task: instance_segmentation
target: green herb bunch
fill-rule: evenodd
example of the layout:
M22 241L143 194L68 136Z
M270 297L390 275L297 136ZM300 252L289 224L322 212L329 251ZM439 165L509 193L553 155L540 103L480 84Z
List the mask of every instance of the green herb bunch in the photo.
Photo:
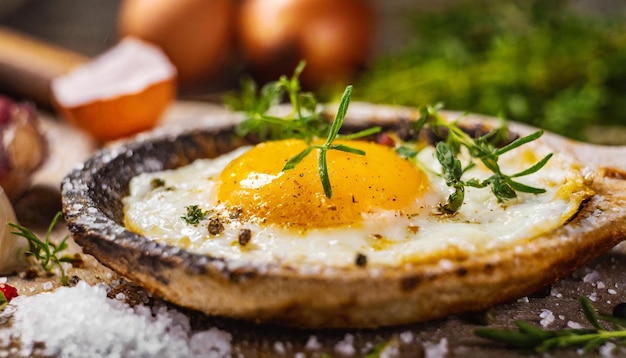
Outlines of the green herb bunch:
M524 321L515 321L518 330L485 328L474 331L478 336L516 348L537 353L546 352L564 348L582 348L586 353L593 350L608 342L622 345L626 345L626 319L613 315L604 315L597 312L588 298L581 296L580 303L585 317L592 328L586 329L567 329L550 331L538 328Z
M523 122L577 139L593 139L586 137L588 126L598 124L623 124L626 117L626 102L624 98L626 51L626 22L622 19L626 8L623 2L615 2L610 5L622 10L601 14L577 9L578 2L571 0L487 0L477 7L475 2L466 0L453 3L443 9L417 9L407 15L410 26L411 41L407 41L403 48L391 54L379 56L374 62L372 67L355 85L359 87L358 100L414 106L441 101L449 108L491 115L503 114L506 118Z

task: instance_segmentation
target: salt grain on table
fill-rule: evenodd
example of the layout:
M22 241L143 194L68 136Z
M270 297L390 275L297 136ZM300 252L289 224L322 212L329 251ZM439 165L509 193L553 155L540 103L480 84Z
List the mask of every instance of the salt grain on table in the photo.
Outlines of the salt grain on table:
M547 327L548 326L555 321L555 317L553 312L549 310L543 309L542 310L542 311L540 315L539 315L541 319L540 323L543 327Z

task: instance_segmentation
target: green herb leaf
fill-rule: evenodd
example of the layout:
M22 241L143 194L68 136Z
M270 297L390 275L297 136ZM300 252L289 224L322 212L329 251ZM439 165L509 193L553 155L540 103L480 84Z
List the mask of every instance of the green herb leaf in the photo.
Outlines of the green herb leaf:
M202 211L198 205L190 205L186 207L186 214L183 216L180 217L188 224L193 225L198 225L200 221L204 220L206 218L207 212Z
M336 116L331 125L330 131L327 138L325 145L327 146L331 144L336 138L342 125L344 120L347 113L348 108L352 92L352 86L350 85L345 89L340 102Z
M331 198L332 196L332 189L328 172L328 168L326 160L326 156L327 150L323 148L319 149L318 164L319 173L323 189L326 197Z
M340 144L336 145L330 145L328 149L336 150L359 155L365 155L365 151L355 148L347 146L343 144Z
M282 169L282 171L292 169L304 159L313 149L318 148L315 146L309 146L296 155L290 158L287 162Z
M339 139L352 140L361 138L369 136L380 132L381 131L381 127L375 126L377 127L372 127L361 131L349 134L339 134L338 137Z
M553 155L553 153L551 153L547 155L541 160L529 168L518 173L514 174L510 176L511 178L525 176L534 173L538 171L546 165L546 164Z
M415 158L419 152L415 149L411 147L405 146L402 146L395 148L397 154L401 157L406 159Z

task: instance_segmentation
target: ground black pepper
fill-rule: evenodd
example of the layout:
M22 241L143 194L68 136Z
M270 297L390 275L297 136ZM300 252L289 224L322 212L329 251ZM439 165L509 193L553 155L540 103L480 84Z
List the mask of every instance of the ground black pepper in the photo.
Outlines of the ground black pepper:
M238 241L241 246L244 246L248 244L251 239L251 230L246 228L244 228L239 231L238 240Z
M359 253L357 253L355 261L355 264L360 267L363 267L367 265L367 256L363 254Z
M208 230L211 235L218 235L224 231L224 227L220 219L218 218L211 218L209 221L208 226Z

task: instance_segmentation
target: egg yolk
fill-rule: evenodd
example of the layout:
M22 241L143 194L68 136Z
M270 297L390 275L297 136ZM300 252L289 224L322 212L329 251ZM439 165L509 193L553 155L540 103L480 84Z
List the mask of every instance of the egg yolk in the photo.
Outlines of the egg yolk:
M334 150L327 151L327 165L332 191L332 198L326 197L321 183L318 164L319 150L315 149L292 169L281 171L289 159L306 148L307 144L301 140L290 139L261 143L234 160L222 171L217 192L217 201L229 207L239 209L243 219L250 219L283 226L303 228L320 228L356 224L363 220L363 214L389 210L405 213L415 207L417 201L428 188L428 180L426 174L409 161L398 156L393 148L371 142L357 141L335 141L334 144L342 144L365 151L366 155L361 155Z

